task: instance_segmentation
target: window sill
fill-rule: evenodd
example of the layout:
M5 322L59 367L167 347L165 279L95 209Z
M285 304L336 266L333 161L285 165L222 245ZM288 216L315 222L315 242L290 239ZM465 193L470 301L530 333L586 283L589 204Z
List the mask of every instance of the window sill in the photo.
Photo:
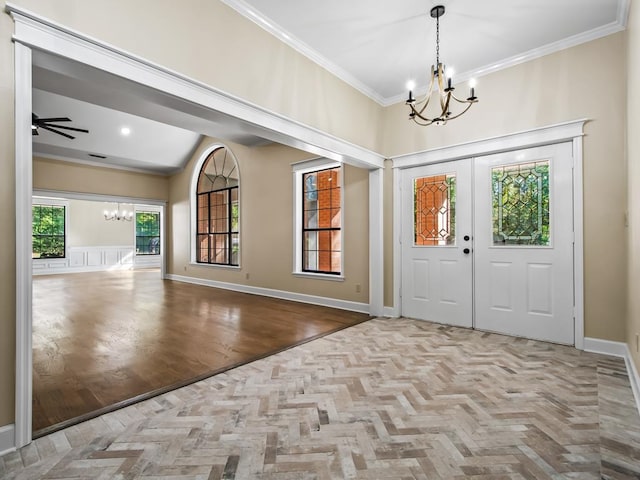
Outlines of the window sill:
M230 265L216 264L201 263L195 262L191 262L190 261L189 266L199 267L210 268L231 269L229 270L241 270L241 266Z
M345 277L342 275L336 275L326 274L307 272L295 272L295 271L291 273L296 277L305 278L312 278L321 280L325 280L341 282L345 281Z

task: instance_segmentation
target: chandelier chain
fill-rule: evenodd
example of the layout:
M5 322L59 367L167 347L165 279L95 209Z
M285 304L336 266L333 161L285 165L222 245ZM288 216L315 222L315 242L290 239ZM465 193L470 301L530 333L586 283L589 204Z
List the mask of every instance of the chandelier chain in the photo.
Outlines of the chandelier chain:
M440 65L439 56L440 49L439 44L439 19L440 15L439 14L436 18L436 65Z

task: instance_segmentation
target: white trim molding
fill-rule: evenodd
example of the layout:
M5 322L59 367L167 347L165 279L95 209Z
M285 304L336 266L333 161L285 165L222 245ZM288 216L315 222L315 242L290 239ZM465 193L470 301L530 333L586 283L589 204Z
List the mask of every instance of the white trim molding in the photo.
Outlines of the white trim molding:
M584 124L589 120L583 119L572 121L479 140L393 157L393 168L405 168L486 155L521 149L572 141L584 135Z
M232 120L244 122L260 137L342 162L365 168L383 168L384 157L374 152L325 132L254 104L114 46L83 34L7 1L6 8L15 22L14 42L85 64L174 96L191 104L228 116Z
M320 279L344 280L344 232L345 228L344 219L344 210L345 206L344 197L344 171L342 164L325 158L321 158L298 162L292 164L293 182L293 233L294 237L293 242L294 247L293 256L293 274L297 276ZM341 259L340 274L336 275L320 272L307 272L303 270L303 256L302 252L303 248L303 205L302 200L304 187L302 178L304 174L323 170L333 169L340 168L341 170L339 186L341 191L340 226L342 233L340 243Z
M585 337L584 342L584 350L588 352L601 354L619 357L624 359L627 372L638 412L640 415L640 377L633 360L627 343L593 338Z
M362 313L369 313L369 304L312 295L294 292L231 283L172 274L168 274L167 279L181 282L229 290L241 293L245 293L258 295L286 300L323 306Z
M572 142L573 173L574 266L574 344L577 349L584 349L584 280L583 199L583 157L582 138L584 134L584 125L588 119L577 120L500 136L410 154L392 158L394 174L394 247L394 305L398 314L402 315L402 293L401 276L402 272L401 249L401 201L401 183L396 170L462 159L474 158L492 154L560 143Z
M32 91L32 57L30 48L16 43L14 47L15 77L15 152L16 184L16 357L15 414L15 446L19 448L31 442L32 436L32 260L32 146L31 131Z
M14 424L11 424L0 427L0 457L4 455L12 452L16 450L15 443L15 428Z
M153 267L160 268L161 264L160 255L152 255L153 258L137 261L133 245L116 245L112 246L76 246L66 248L66 258L51 258L33 259L33 275L106 271L125 270L131 270L137 268L148 268Z

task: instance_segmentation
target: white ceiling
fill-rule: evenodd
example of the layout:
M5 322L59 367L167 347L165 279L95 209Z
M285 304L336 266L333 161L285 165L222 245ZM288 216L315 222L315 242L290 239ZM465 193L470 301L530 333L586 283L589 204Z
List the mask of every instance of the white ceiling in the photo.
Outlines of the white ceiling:
M383 105L388 105L406 99L406 81L413 80L425 90L431 64L435 63L435 20L428 14L433 6L443 4L447 11L440 21L440 60L457 71L453 81L464 81L499 69L621 30L625 27L630 0L345 0L221 0ZM481 93L482 78L478 78L477 93Z
M473 77L478 79L477 94L482 98L482 75L624 29L630 0L322 0L221 0L381 104L386 105L405 100L407 80L415 80L418 92L425 90L428 72L435 59L435 22L428 13L433 6L443 3L447 10L441 21L441 61L456 70L454 80L461 82ZM89 129L89 134L78 133L74 141L42 130L33 138L34 155L170 175L184 167L204 134L250 146L280 141L276 133L184 101L96 69L38 51L33 51L33 111L40 117L70 117L72 126ZM119 134L120 128L126 125L133 130L127 138ZM89 153L105 155L106 159L90 158Z
M58 122L59 125L88 129L89 133L65 131L76 139L70 139L43 129L38 129L38 135L33 137L33 151L37 155L91 163L107 163L113 166L162 173L170 173L179 170L191 157L201 138L200 134L138 116L114 110L38 89L32 89L33 112L41 118L54 117L69 117L73 122ZM120 130L125 127L130 130L129 135L123 135ZM107 156L102 160L91 155Z

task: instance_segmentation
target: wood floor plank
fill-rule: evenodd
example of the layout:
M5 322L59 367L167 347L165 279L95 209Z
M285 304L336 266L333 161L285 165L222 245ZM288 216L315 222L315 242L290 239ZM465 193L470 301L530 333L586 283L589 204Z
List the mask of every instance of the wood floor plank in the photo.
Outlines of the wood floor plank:
M106 411L110 406L122 404L151 392L164 391L287 348L307 340L369 319L369 315L160 279L159 271L140 270L39 276L33 279L33 429L36 436L73 421Z

